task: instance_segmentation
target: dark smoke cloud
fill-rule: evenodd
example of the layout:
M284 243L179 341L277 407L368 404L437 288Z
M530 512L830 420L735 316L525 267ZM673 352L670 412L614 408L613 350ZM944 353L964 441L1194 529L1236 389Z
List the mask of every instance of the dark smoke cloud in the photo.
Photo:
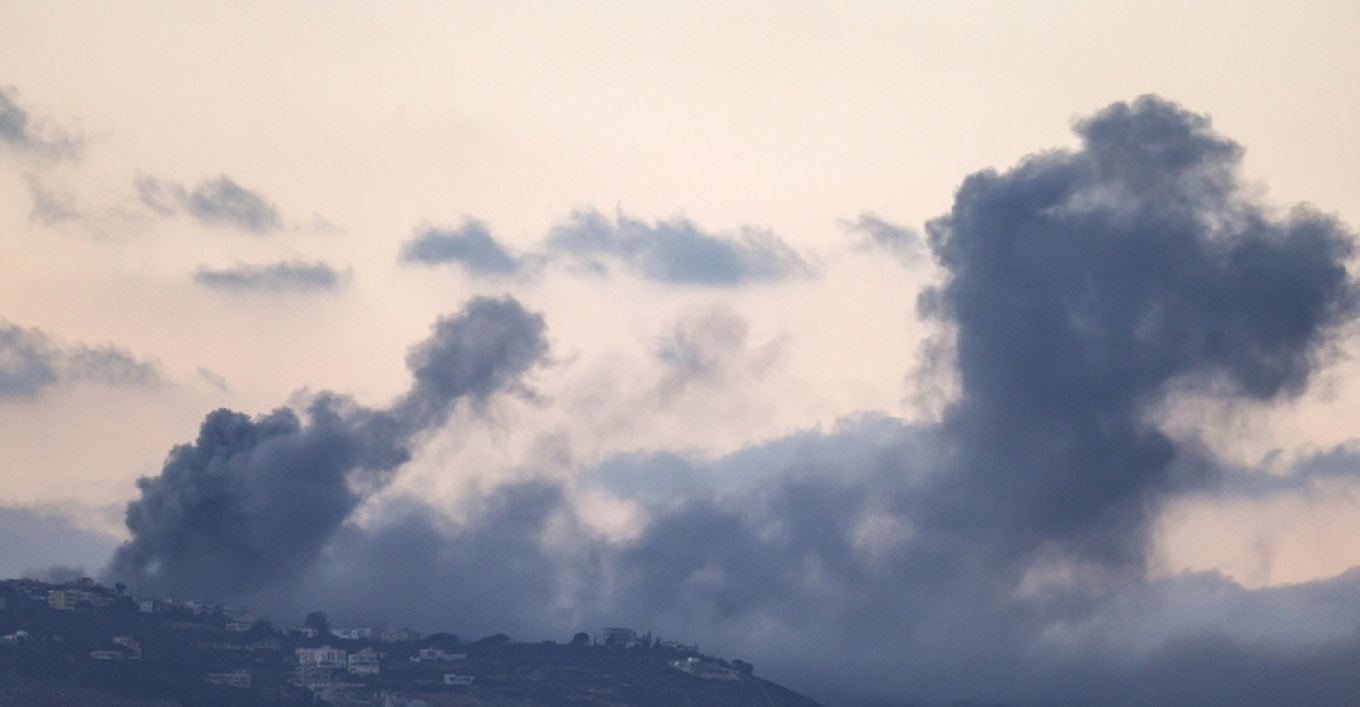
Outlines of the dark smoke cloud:
M518 274L526 264L508 252L490 233L483 222L476 220L469 220L456 229L427 228L402 247L401 257L403 261L434 265L446 263L456 263L472 274L491 276L508 276Z
M238 264L230 268L216 269L201 267L195 272L194 282L212 288L234 291L260 291L267 292L336 290L344 285L348 275L323 262L310 262L298 260L288 260L266 265Z
M430 338L413 349L408 361L415 379L411 389L389 409L371 409L331 393L317 394L302 415L286 407L254 418L224 409L206 416L197 441L174 448L158 477L139 479L140 497L127 506L126 522L133 538L117 550L109 573L152 591L240 596L305 570L364 497L390 480L393 471L409 459L412 437L445 421L450 410L462 400L480 406L495 392L519 389L519 378L546 353L542 320L513 301L478 298L456 316L439 320Z
M33 119L28 110L21 106L17 99L17 91L12 87L0 86L0 141L18 153L50 158L67 158L79 155L81 148L80 140L63 132L48 127Z
M254 577L263 605L292 616L320 607L340 619L382 620L477 633L505 630L533 639L626 624L755 662L756 671L840 704L1171 705L1354 705L1360 698L1354 666L1360 655L1360 573L1286 587L1249 590L1213 572L1154 579L1146 570L1149 528L1162 504L1185 493L1272 493L1323 479L1360 483L1351 446L1305 461L1292 473L1265 483L1262 470L1233 469L1158 429L1155 413L1170 395L1185 391L1265 403L1301 393L1356 313L1353 283L1346 270L1353 237L1335 220L1302 208L1278 217L1252 201L1236 181L1241 147L1213 133L1207 119L1152 96L1111 106L1076 124L1080 148L1035 155L1008 171L981 171L963 182L951 212L927 225L929 245L946 276L918 305L947 329L960 381L959 397L933 425L865 415L750 447L718 459L640 451L605 460L566 482L522 481L472 491L455 517L410 499L387 501L370 527L342 523L360 497L340 494L325 531L272 577ZM557 247L580 257L613 256L664 281L685 282L683 263L746 262L677 225L664 248L645 240L668 228L586 215L557 235ZM377 439L403 439L393 419L427 419L423 391L467 390L430 344L409 361L419 383L390 410L337 413L342 429L369 429ZM643 520L632 537L607 539L593 532L574 495L601 492L632 506ZM670 357L704 371L709 338L721 349L736 329L676 337ZM293 417L275 437L302 448L310 428ZM250 474L220 460L200 468L225 470L228 481ZM257 473L286 477L291 466L270 463ZM405 451L369 440L346 449ZM515 357L492 345L486 360ZM251 519L240 532L278 523Z
M1234 173L1242 148L1210 131L1208 120L1157 98L1145 97L1131 104L1116 104L1077 124L1082 150L1034 156L1007 173L983 171L964 180L950 214L927 225L934 256L949 272L946 283L922 296L925 311L952 324L963 396L946 420L959 442L958 493L987 514L969 522L994 525L1022 544L1054 541L1122 563L1141 556L1147 517L1159 498L1187 480L1175 478L1177 447L1146 418L1150 407L1175 388L1216 386L1220 393L1264 401L1299 393L1340 325L1356 316L1356 298L1344 264L1351 252L1351 236L1333 219L1301 207L1277 220L1238 192Z
M44 389L62 382L88 381L110 385L154 386L163 382L158 367L154 362L139 360L130 353L111 345L91 346L80 344L69 346L61 345L44 332L35 328L23 328L0 320L0 399L33 399Z
M190 191L182 186L163 182L151 176L142 175L135 180L139 199L149 209L163 216L169 216L181 210L185 211L198 221L207 225L225 225L261 234L279 228L281 221L276 208L264 197L257 192L247 189L225 175L200 182Z

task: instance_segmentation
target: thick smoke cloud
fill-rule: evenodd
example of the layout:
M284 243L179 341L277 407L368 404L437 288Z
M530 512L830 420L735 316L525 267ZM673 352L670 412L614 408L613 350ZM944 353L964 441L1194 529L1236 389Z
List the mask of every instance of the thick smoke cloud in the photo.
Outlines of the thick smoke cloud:
M1242 148L1212 132L1208 120L1153 96L1111 106L1076 124L1080 147L1035 155L1006 171L985 170L965 180L949 213L927 225L928 245L946 275L917 305L944 328L957 370L960 394L935 424L864 415L708 460L676 453L637 451L590 466L569 480L518 481L471 491L454 517L411 499L386 500L367 527L342 522L362 498L348 486L299 559L256 563L275 574L249 577L263 608L292 616L320 607L339 620L377 620L477 633L505 630L530 640L625 624L755 662L757 671L838 704L1184 705L1353 705L1360 697L1353 667L1360 654L1360 573L1292 586L1248 590L1213 572L1156 578L1146 569L1150 526L1164 503L1188 493L1268 493L1360 476L1351 446L1310 459L1283 477L1221 464L1199 445L1180 442L1158 428L1158 407L1180 391L1267 403L1301 393L1356 315L1354 284L1346 270L1353 237L1335 220L1302 208L1281 217L1254 203L1235 175ZM431 342L410 356L417 385L388 411L356 411L331 398L321 407L340 424L340 443L347 467L384 480L407 448L399 418L424 426L452 390L472 390L489 376L443 364L447 347ZM745 262L730 250L681 247L706 241L676 226L675 251L637 243L665 228L586 217L554 235L556 247L584 258L608 255L646 271L653 256L671 263ZM202 480L286 476L267 439L287 440L283 451L308 449L311 428L291 416L234 421L265 442L241 443L192 467ZM663 347L662 358L701 373L741 331L740 321L706 318ZM640 524L623 537L593 531L579 494L604 494L634 510ZM533 337L506 337L520 345L483 344L471 361L531 361L542 352ZM450 337L494 343L508 318L447 322ZM232 541L258 527L288 537L276 519L243 522ZM513 387L519 366L507 365L490 391ZM142 503L177 480L145 480ZM233 557L213 540L191 555ZM250 505L232 500L229 517L249 517ZM347 461L356 449L372 455L366 463ZM377 431L356 444L353 430ZM197 455L202 442L175 454Z
M135 181L139 199L144 205L162 216L169 216L183 209L202 224L213 226L223 225L262 234L280 227L281 220L276 208L262 195L244 187L225 175L201 182L189 191L182 186L163 182L153 177L142 175Z
M286 407L256 418L224 409L206 416L197 441L174 448L158 477L139 479L140 497L128 505L126 521L133 538L116 552L110 573L150 590L239 596L306 569L336 531L368 493L387 484L396 468L409 459L412 437L444 422L453 407L463 401L480 406L495 392L517 389L520 377L546 353L543 321L512 300L475 299L459 315L437 321L432 336L413 350L408 360L415 380L410 390L390 408L371 409L329 392L316 396L302 415Z
M266 265L238 264L230 268L216 269L201 267L194 273L194 282L212 288L233 291L281 292L290 291L320 291L340 289L345 283L348 275L323 262L310 262L298 260L288 260Z
M1222 394L1266 400L1301 392L1337 326L1354 318L1356 301L1344 262L1351 252L1351 236L1332 219L1300 207L1279 221L1243 199L1233 176L1242 148L1210 131L1207 119L1148 96L1131 104L1117 104L1077 124L1083 150L1035 156L1007 173L982 172L969 177L959 189L952 212L928 225L931 248L949 274L946 283L922 297L927 311L953 325L963 396L945 423L960 442L958 483L971 508L988 509L969 523L994 525L1014 542L1054 541L1115 562L1135 561L1142 553L1143 529L1158 497L1191 480L1175 477L1176 445L1145 418L1150 407L1175 388L1216 386Z
M47 388L62 382L89 381L109 385L154 386L162 381L157 365L153 362L139 360L130 353L111 345L91 346L81 344L70 346L61 345L44 332L35 328L23 328L0 320L0 399L32 399Z

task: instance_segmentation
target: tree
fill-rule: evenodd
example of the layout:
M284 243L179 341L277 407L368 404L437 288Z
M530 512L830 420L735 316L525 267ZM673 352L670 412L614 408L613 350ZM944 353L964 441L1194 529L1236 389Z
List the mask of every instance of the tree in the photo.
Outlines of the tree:
M576 646L585 646L590 644L590 635L585 632L578 632L572 637L571 645Z
M307 615L304 621L304 627L316 630L319 635L330 635L330 629L327 617L324 612L314 611Z
M733 668L737 670L741 674L749 676L753 674L753 664L739 659L734 659L731 664Z

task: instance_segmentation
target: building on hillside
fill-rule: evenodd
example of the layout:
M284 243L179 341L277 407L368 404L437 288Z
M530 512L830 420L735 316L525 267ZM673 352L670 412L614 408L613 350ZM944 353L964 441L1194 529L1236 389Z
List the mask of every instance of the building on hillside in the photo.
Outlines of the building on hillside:
M602 643L607 646L615 646L629 648L636 647L642 645L642 641L633 629L618 627L607 627L603 629L603 639Z
M328 669L346 669L348 664L345 650L332 649L328 646L323 646L319 648L296 648L296 655L299 665L316 667Z
M447 653L439 649L433 648L423 648L418 651L417 655L411 657L410 661L415 663L424 662L448 662L465 660L467 657L467 653Z
M50 590L47 595L47 602L49 607L54 610L71 611L75 610L79 601L89 601L89 593L80 589L61 589L59 590Z
M422 639L422 634L408 628L401 628L388 630L381 635L380 640L390 643L413 642Z
M468 686L472 684L475 676L464 674L447 673L443 675L443 681L445 685L454 686Z
M351 640L362 640L371 638L372 634L372 629L368 627L353 627L351 628L340 628L332 629L332 634L339 638Z
M356 675L380 675L380 654L369 647L348 655L348 673Z

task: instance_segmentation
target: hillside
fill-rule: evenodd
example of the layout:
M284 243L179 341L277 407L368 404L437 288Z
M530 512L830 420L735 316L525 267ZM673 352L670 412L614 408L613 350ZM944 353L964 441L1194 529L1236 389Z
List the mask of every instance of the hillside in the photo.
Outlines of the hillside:
M408 630L380 633L368 628L334 629L316 625L283 630L228 606L133 597L87 580L63 584L12 580L0 583L0 706L189 707L238 707L329 704L338 707L367 705L401 707L579 705L682 705L815 707L816 702L755 676L752 664L705 655L690 647L638 635L626 629L606 629L600 638L581 633L570 643L517 642L502 634L467 643L446 632L425 637Z

